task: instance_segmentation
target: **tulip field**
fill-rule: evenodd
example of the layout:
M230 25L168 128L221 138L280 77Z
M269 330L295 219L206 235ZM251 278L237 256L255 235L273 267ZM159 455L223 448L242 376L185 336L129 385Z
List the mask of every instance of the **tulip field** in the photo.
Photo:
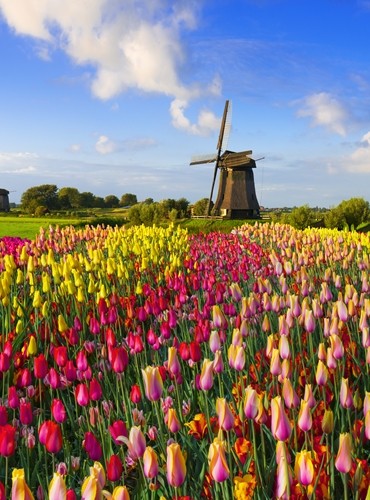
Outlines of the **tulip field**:
M218 233L190 235L181 227L127 227L43 228L34 240L9 237L0 238L0 500L145 499L362 499L370 500L370 237L366 234L319 229L296 230L286 224L259 223L241 226L227 234Z

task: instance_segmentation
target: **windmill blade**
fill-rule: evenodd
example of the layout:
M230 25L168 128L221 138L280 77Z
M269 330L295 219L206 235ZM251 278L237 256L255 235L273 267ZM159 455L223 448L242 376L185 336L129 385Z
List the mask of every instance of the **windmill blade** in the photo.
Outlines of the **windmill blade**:
M217 147L218 153L219 156L221 151L221 150L225 148L225 144L227 141L231 126L231 104L229 100L226 100L223 116L221 123L220 133L219 135ZM226 134L225 136L225 132L226 130Z
M213 194L215 183L217 175L218 166L218 162L216 162L216 165L215 165L213 178L210 195L208 203L207 212L207 216L210 216L211 211L211 207Z
M193 157L192 158L190 164L191 165L195 165L202 164L211 163L217 160L217 155L214 153L210 154L204 155L197 155Z
M221 151L225 151L227 148L227 146L231 130L232 107L232 103L230 100L229 102L225 122L223 138L221 145Z

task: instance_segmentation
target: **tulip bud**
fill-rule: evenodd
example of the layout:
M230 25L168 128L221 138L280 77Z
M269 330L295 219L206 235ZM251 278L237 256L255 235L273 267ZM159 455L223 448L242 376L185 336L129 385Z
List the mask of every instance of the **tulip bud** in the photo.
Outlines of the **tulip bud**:
M325 409L324 415L322 421L322 430L325 434L329 434L333 431L334 425L333 411L330 409Z

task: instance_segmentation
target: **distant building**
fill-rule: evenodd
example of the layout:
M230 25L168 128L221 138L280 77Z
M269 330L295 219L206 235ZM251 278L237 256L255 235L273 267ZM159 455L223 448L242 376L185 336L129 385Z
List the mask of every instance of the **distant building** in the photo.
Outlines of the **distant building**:
M9 197L9 191L5 189L1 189L0 187L0 211L10 212Z

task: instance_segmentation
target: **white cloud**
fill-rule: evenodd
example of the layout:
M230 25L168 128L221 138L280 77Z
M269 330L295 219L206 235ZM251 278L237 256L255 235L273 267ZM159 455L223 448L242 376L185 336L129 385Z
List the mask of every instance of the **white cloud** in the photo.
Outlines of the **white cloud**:
M75 153L81 151L81 145L79 144L71 144L68 149L68 151Z
M95 74L91 83L91 88L94 95L102 99L110 99L131 87L146 92L156 92L179 98L189 98L198 96L201 91L195 86L186 86L181 83L178 73L178 66L185 59L180 39L181 29L192 29L196 26L197 2L178 1L174 3L170 0L154 1L149 4L144 0L133 2L118 2L114 0L65 0L61 3L50 0L0 0L0 11L8 24L13 28L16 33L33 37L37 44L36 49L42 58L47 59L50 55L49 49L63 49L78 65L89 65L95 68Z
M345 165L345 169L350 172L355 173L366 173L370 174L370 130L362 137L360 146L353 152L348 161Z
M170 112L172 119L172 123L176 128L181 129L193 135L201 135L205 136L208 135L214 131L219 129L220 125L220 118L216 117L211 111L205 110L201 110L198 116L197 123L191 123L189 119L185 116L184 111L188 105L187 100L175 99L171 103L170 108Z
M117 148L116 144L112 141L106 136L105 135L101 135L98 139L95 146L95 150L99 153L104 155L107 154L114 152Z
M300 103L302 106L297 113L297 117L307 117L311 118L312 126L322 126L330 131L342 136L346 136L346 130L345 123L348 118L345 108L333 97L328 93L323 92L310 95L301 100Z

